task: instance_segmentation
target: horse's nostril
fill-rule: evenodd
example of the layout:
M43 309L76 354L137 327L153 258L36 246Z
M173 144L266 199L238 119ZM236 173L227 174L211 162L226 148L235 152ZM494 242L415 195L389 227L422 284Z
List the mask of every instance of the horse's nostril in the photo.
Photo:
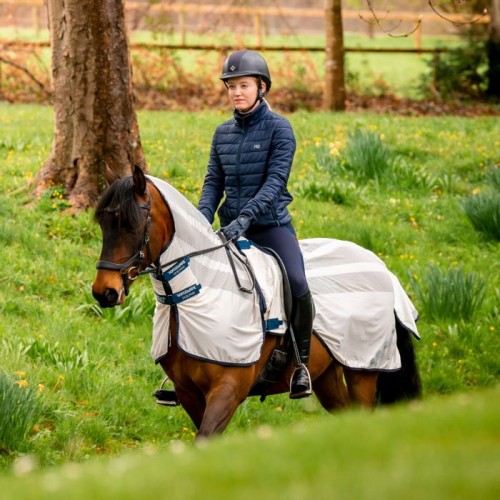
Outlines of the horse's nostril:
M109 307L113 307L117 305L119 294L115 289L107 288L104 293L98 293L93 290L92 293L94 297L98 302L100 306L104 308Z
M107 303L107 307L112 307L116 305L118 300L119 295L117 291L113 289L109 288L105 290L104 296L105 298Z

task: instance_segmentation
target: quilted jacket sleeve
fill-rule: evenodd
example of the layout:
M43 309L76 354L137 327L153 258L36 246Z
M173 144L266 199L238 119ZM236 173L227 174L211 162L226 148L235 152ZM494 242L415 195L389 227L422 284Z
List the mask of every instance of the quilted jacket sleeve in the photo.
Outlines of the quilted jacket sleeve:
M208 221L212 224L214 220L216 210L223 196L224 190L224 174L217 155L215 151L215 134L211 146L209 161L200 199L198 206L198 210L206 217Z

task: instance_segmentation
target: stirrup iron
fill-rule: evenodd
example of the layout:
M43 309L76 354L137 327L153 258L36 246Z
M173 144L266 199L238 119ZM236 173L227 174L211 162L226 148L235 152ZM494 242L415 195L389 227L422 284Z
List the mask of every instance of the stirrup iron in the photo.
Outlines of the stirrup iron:
M290 393L289 395L290 399L298 399L308 397L312 394L312 383L309 371L306 365L300 362L295 368L292 374L290 381ZM303 390L295 391L294 393L294 385L296 374L301 371L307 378L306 384L301 384L304 388Z
M170 406L172 407L181 405L174 390L169 390L162 388L169 379L166 375L159 387L156 391L154 391L153 395L156 399L156 403L163 406Z

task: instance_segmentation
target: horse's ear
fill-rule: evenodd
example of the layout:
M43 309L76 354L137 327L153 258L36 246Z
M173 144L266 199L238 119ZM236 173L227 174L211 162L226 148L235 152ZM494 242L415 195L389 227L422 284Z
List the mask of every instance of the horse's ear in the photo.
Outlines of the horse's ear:
M104 173L106 181L107 181L108 185L110 185L114 182L119 179L119 177L106 163L105 165L105 169Z
M135 193L139 195L143 195L146 190L146 178L141 168L137 165L135 165L133 171L133 188Z

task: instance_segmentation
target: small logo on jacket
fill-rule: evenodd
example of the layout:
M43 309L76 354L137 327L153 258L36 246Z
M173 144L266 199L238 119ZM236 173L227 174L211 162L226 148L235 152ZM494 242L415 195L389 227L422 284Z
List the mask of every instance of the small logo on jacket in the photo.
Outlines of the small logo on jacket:
M261 147L261 145L259 144L254 144L253 148L256 149L260 149Z

